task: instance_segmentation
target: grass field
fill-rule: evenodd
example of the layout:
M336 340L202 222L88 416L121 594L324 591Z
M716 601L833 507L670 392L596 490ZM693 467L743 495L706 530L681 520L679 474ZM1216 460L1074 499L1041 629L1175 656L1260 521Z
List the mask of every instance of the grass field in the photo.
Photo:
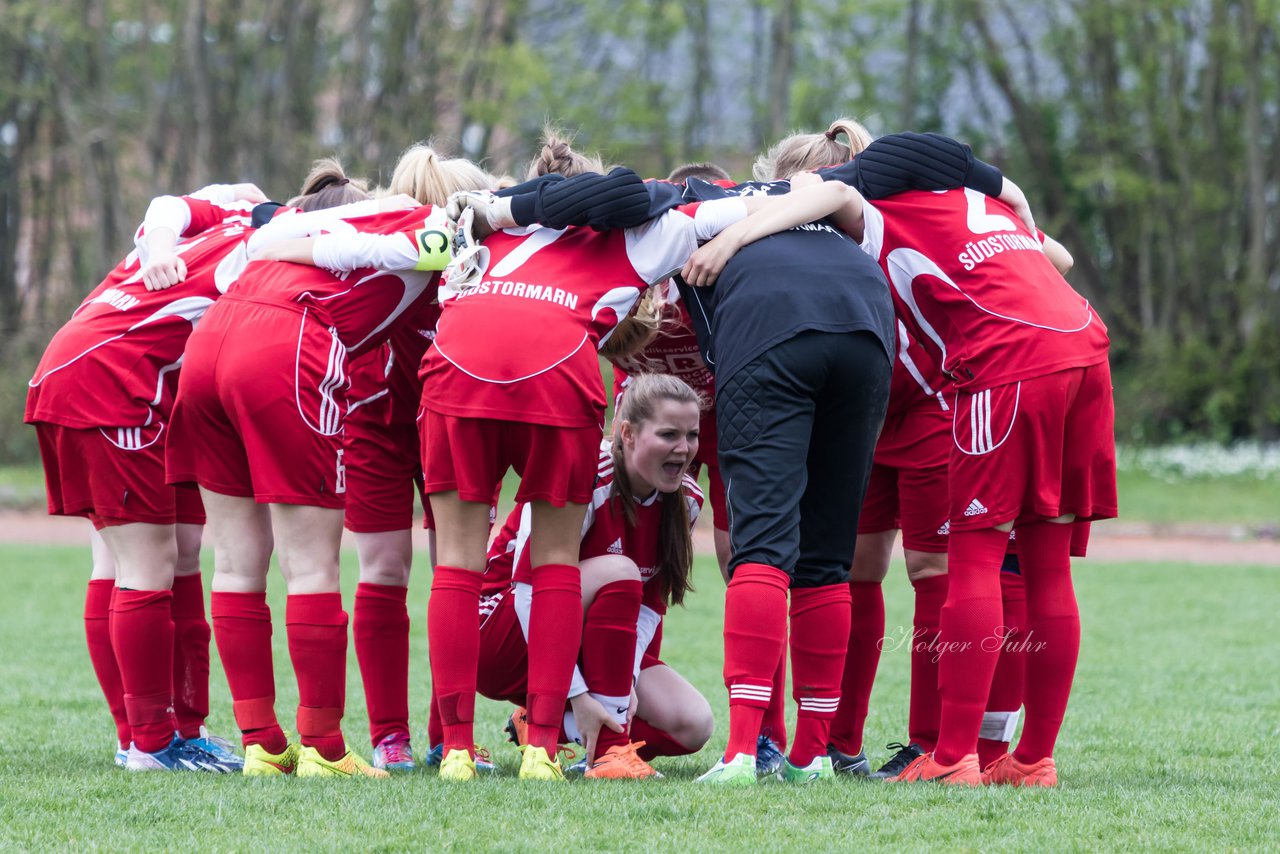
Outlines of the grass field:
M462 787L443 785L429 771L387 781L246 780L189 774L129 776L111 766L112 728L84 650L80 617L88 560L78 549L0 547L6 582L0 624L0 847L20 849L300 850L445 848L460 850L831 850L873 846L889 849L1046 850L1132 849L1262 849L1276 846L1280 824L1280 646L1274 628L1280 574L1269 568L1081 563L1076 570L1085 625L1083 653L1071 709L1057 755L1063 783L1056 791L957 791L845 781L801 790L772 783L751 791L709 791L690 783L724 748L726 699L720 680L722 585L710 560L701 559L690 607L670 615L663 656L708 694L719 720L711 745L696 757L657 762L668 779L638 784L573 782L562 787L521 785L511 778L517 756L499 735L507 710L482 700L477 736L491 747L505 777ZM867 731L872 748L905 736L907 658L905 649L885 652ZM428 693L424 621L427 574L412 581L414 730L423 733ZM283 602L278 577L275 585L277 678L281 719L288 722L295 697L282 633ZM347 731L350 741L368 755L362 691L351 655ZM910 622L910 590L896 568L886 589L889 632ZM229 698L214 656L212 728L232 735Z

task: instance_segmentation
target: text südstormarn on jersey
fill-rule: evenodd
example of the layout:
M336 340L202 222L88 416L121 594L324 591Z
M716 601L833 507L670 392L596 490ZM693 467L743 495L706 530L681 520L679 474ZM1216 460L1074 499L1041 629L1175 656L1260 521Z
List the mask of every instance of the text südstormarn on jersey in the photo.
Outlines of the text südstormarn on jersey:
M458 294L457 298L483 294L518 297L549 302L575 310L578 303L578 295L568 291L548 285L542 285L506 280L483 280L480 284L473 288L462 291Z

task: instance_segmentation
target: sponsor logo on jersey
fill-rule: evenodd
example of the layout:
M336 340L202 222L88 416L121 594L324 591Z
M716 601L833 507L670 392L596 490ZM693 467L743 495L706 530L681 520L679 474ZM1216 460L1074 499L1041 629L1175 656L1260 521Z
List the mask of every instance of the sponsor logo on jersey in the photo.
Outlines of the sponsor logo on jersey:
M624 553L622 538L620 537L606 549L609 554L618 554L620 555Z
M552 286L500 280L485 280L474 288L457 293L458 299L484 294L519 297L554 303L576 311L579 295Z
M975 498L970 503L964 512L965 517L972 517L988 513L988 508L982 504L979 500Z
M957 258L966 271L971 271L980 263L1006 251L1034 251L1038 253L1043 251L1041 245L1033 238L1017 233L1003 233L967 243Z
M93 303L102 303L110 305L121 310L128 310L139 304L140 300L136 297L114 288L109 288L90 302Z
M950 523L949 519L944 522L942 526L937 529L936 534L940 536L948 536L950 532Z

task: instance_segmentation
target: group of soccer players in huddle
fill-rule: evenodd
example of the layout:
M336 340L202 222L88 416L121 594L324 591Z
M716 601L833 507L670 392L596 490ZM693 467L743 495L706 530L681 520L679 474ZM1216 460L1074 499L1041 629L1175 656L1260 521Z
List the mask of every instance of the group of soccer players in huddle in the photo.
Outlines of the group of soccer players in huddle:
M468 781L495 769L472 732L476 693L515 705L506 729L521 751L520 778L563 780L562 755L589 779L659 777L649 760L700 751L713 733L710 703L661 657L664 613L691 591L692 528L705 503L696 478L705 467L719 565L726 581L724 678L730 707L727 751L699 781L714 785L820 781L841 773L906 782L1056 786L1053 751L1074 676L1080 633L1069 555L1083 555L1089 521L1116 515L1112 405L1106 326L1063 278L1071 255L1037 229L1020 189L948 137L903 133L876 139L845 118L820 133L789 136L756 161L755 181L740 183L712 164L688 164L659 182L603 166L551 132L522 184L418 144L404 152L387 188L372 192L322 160L288 204L271 203L254 184L217 185L152 201L130 251L55 335L31 380L26 417L38 432L52 513L88 517L96 534L84 618L92 664L117 726L117 763L131 770L189 769L262 775L377 777L434 764L443 780ZM899 528L915 596L908 740L874 773L863 748L863 724L886 631L882 585ZM421 493L434 568L427 617L432 692L427 751L414 756L408 723L409 585L415 492ZM360 566L352 629L369 712L372 764L348 746L342 732L349 621L338 587L342 527L354 533ZM287 585L286 635L299 695L294 743L277 720L267 574L274 553ZM244 753L207 731L210 625L229 686ZM614 363L614 415L607 437L599 354ZM509 518L493 517L506 470L521 477ZM213 548L209 622L198 559L203 537ZM784 717L788 646L797 721L789 734Z

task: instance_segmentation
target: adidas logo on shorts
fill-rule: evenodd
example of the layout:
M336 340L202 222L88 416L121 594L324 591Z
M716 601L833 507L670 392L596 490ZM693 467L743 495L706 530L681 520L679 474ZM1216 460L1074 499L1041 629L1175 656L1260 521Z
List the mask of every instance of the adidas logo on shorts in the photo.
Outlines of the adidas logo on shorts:
M965 517L971 517L981 515L988 512L988 508L983 505L979 500L975 498L969 504L964 513Z
M950 532L950 523L949 519L944 522L942 526L937 529L936 534L940 536L948 536Z
M619 537L615 542L608 547L607 552L611 554L616 554L620 555L624 553L622 539Z

